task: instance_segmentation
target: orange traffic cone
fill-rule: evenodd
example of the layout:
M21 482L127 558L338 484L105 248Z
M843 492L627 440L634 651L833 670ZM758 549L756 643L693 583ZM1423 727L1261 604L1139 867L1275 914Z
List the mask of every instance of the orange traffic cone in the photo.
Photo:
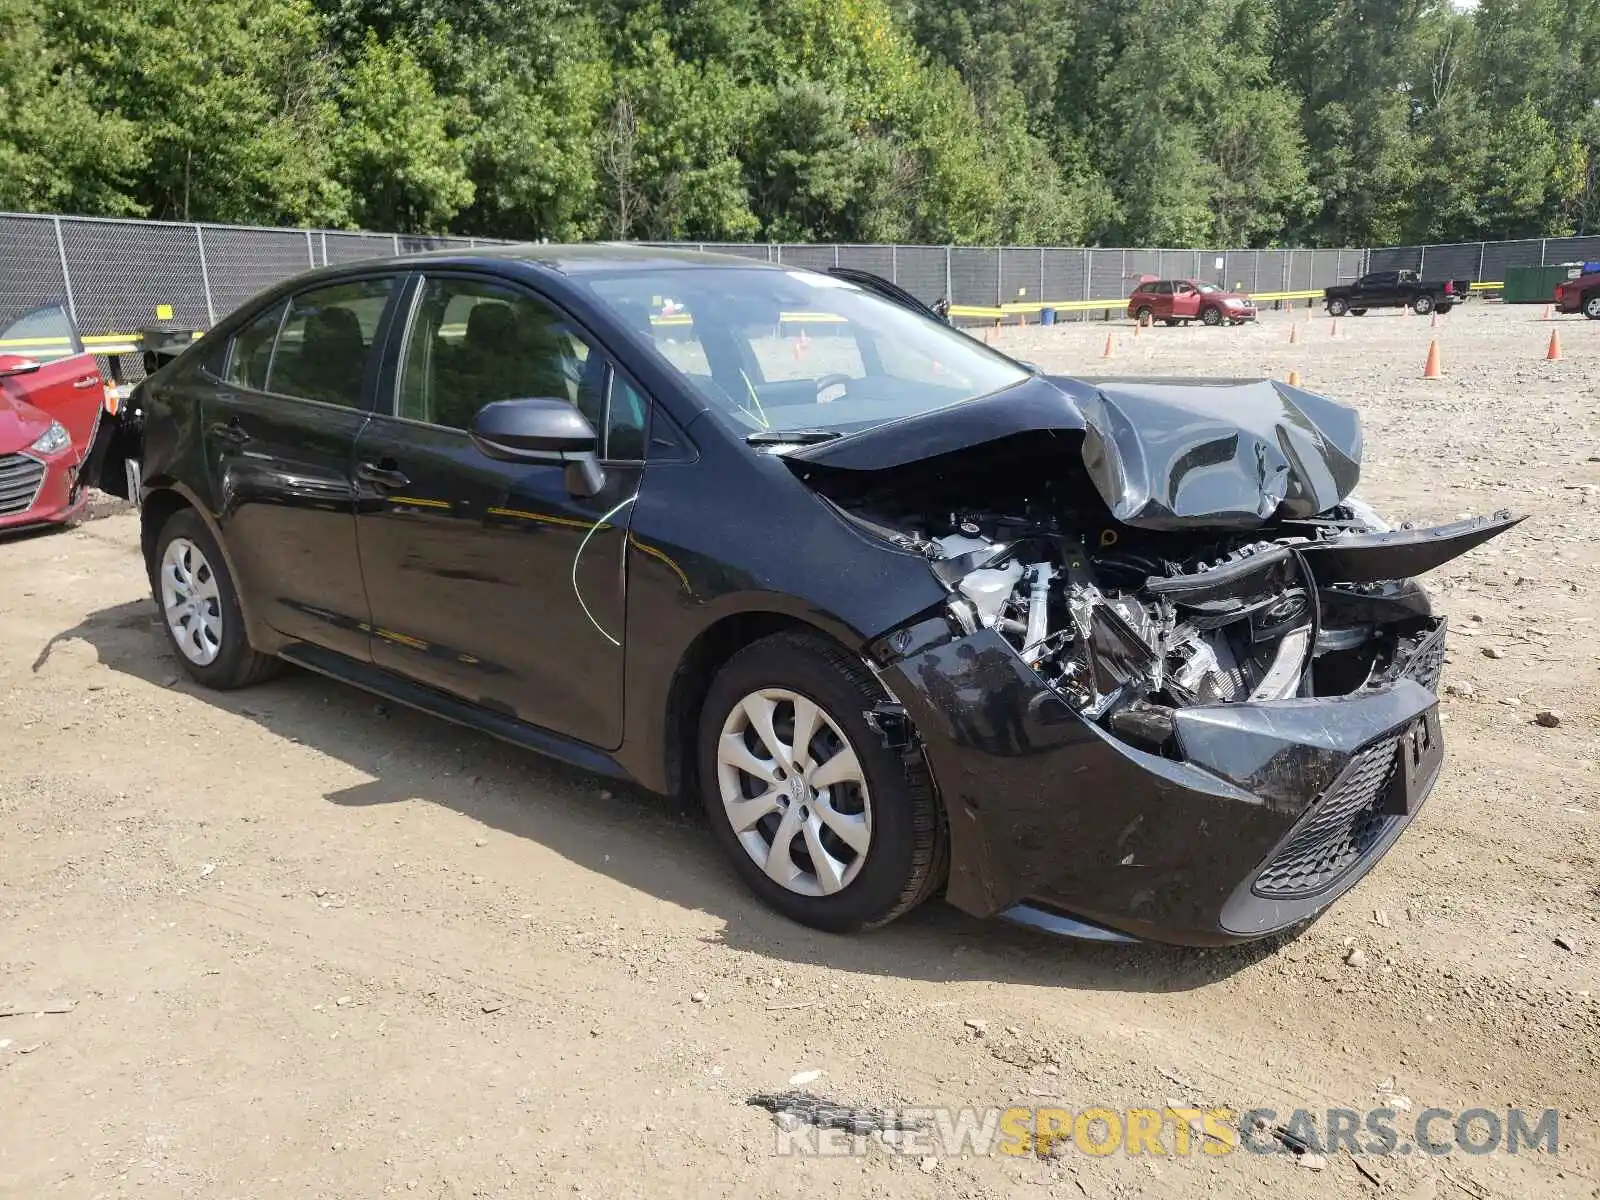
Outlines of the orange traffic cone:
M1292 370L1288 374L1287 381L1288 385L1294 387L1298 387L1302 384L1298 371Z
M1546 360L1559 360L1562 356L1559 340L1558 331L1553 329L1550 338L1547 350Z
M1290 344L1298 344L1298 322L1291 324L1291 331L1289 339Z
M1331 321L1330 337L1334 338L1338 338L1338 321L1336 317Z
M1442 374L1438 344L1436 339L1430 339L1430 343L1423 378L1432 379L1442 378Z
M1544 307L1541 319L1548 322L1552 317L1552 306L1548 304Z
M1106 339L1102 357L1109 358L1114 356L1114 336L1108 332Z
M1144 326L1144 322L1141 316L1135 323L1134 337L1139 337Z
M1434 310L1431 317L1430 326L1432 328L1438 328L1438 314L1437 310Z

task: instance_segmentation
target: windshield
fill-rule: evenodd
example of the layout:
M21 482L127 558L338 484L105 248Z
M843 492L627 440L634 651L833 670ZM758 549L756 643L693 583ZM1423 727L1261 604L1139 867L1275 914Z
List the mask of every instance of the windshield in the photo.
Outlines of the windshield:
M783 433L843 434L974 399L1028 379L1028 371L957 331L841 279L811 272L730 266L674 269L589 277L583 281L624 323L650 334L660 355L713 407L747 433L768 441Z

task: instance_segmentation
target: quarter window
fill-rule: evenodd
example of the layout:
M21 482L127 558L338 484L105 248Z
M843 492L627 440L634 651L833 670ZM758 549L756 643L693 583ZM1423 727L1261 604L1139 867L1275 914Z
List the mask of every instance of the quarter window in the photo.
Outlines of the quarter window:
M260 315L234 336L227 369L223 377L228 383L255 390L266 390L268 376L274 347L287 303L279 303Z

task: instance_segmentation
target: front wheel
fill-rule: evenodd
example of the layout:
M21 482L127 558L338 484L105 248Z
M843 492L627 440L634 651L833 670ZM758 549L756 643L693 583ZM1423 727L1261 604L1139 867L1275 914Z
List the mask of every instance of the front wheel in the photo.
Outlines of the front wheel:
M280 664L278 659L256 652L248 643L238 595L221 550L207 525L193 509L181 509L168 519L158 534L151 571L153 588L167 636L184 669L198 682L213 689L229 690L260 682L273 674Z
M1342 298L1333 298L1328 301L1327 309L1330 315L1335 318L1344 316L1350 311L1350 307L1347 301Z
M1434 310L1435 304L1431 296L1420 295L1414 298L1411 306L1414 313L1418 315L1428 315Z
M1220 310L1213 308L1207 308L1202 314L1202 320L1205 325L1213 327L1220 326L1223 322L1223 316Z
M1582 310L1585 317L1592 320L1600 320L1600 292L1590 294L1583 299Z
M882 925L921 903L944 882L942 813L923 764L893 751L867 723L864 712L886 697L864 665L837 645L811 633L781 633L751 644L731 658L712 683L701 714L698 751L699 783L714 836L745 883L772 908L798 922L831 932L854 932Z

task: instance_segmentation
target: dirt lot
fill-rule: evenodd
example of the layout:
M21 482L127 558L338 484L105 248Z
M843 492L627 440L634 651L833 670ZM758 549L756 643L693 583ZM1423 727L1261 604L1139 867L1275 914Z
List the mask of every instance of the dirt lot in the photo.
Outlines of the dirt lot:
M1103 360L1103 324L1004 331L1002 345L1047 367L1081 374L1302 375L1307 386L1360 404L1369 442L1364 494L1390 515L1430 522L1511 505L1533 519L1431 580L1458 630L1445 681L1473 693L1444 700L1451 762L1428 807L1375 873L1297 940L1222 953L1077 946L971 920L938 903L864 939L835 939L784 923L747 900L689 811L299 673L242 694L205 694L182 677L155 624L128 512L0 546L0 1010L0 1091L0 1196L962 1196L1600 1197L1600 989L1600 823L1596 604L1600 583L1600 324L1476 304L1439 322L1387 313L1331 322L1270 313L1253 329L1116 329L1116 357ZM1400 1131L1425 1108L1561 1109L1561 1154L1326 1159L1319 1171L1288 1157L1066 1157L778 1156L774 1120L744 1100L815 1069L814 1091L853 1104L953 1105L1376 1107L1378 1096L1405 1096ZM1420 380L1428 337L1439 337L1446 379ZM1566 358L1543 360L1551 328L1561 330ZM1563 712L1556 729L1534 722L1546 707Z

